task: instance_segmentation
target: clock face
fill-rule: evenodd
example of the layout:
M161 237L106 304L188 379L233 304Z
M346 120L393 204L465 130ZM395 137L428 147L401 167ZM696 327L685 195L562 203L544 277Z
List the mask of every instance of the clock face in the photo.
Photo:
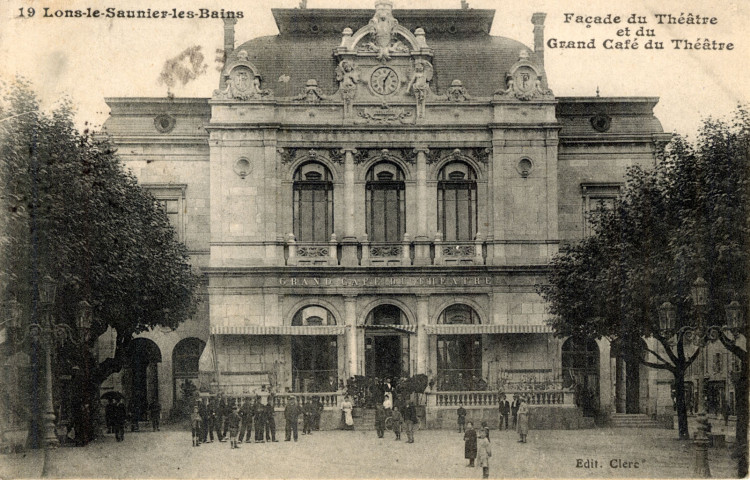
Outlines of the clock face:
M370 84L374 92L381 95L388 95L394 93L397 89L399 85L399 80L395 71L387 67L380 67L373 72L370 79Z

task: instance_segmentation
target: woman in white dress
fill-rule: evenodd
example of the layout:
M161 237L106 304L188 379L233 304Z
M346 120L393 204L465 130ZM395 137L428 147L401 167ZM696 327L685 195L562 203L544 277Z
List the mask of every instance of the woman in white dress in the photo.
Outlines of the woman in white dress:
M352 414L353 405L349 396L345 396L341 406L342 410L342 418L343 428L349 430L353 430L354 426Z

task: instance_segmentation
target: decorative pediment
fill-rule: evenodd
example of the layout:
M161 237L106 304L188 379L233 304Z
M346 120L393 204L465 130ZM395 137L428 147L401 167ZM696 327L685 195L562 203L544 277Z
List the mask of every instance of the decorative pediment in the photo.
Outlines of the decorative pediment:
M506 88L502 90L497 91L496 94L506 97L510 97L525 101L542 98L554 98L553 92L543 86L543 73L536 65L529 60L529 52L526 50L522 50L519 55L519 60L513 66L510 71L506 76Z
M216 89L213 94L213 99L230 99L243 101L272 96L271 90L261 88L261 76L256 67L247 59L248 55L245 50L240 50L237 54L237 58L226 65L222 72L226 89Z

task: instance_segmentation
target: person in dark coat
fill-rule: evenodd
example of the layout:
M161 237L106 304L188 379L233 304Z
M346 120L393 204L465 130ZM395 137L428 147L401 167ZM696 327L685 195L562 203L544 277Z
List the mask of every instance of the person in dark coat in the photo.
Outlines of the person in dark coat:
M262 405L260 397L256 395L255 402L255 413L254 417L255 431L255 443L264 443L264 438L265 424L266 410L264 405Z
M241 427L238 438L238 443L244 443L242 442L252 443L252 429L255 412L255 406L251 398L245 398L240 411L241 421L242 419Z
M225 423L229 433L230 443L230 448L239 448L238 445L237 438L241 421L241 418L238 411L238 408L235 404L232 408L231 412L227 415Z
M214 433L213 435L215 411L211 401L207 399L204 399L198 403L199 413L202 419L201 428L201 442L205 443L209 441L213 442Z
M465 447L465 458L469 460L467 467L474 467L474 462L477 455L477 434L473 426L473 422L468 422L466 430L464 435Z
M313 427L316 431L320 430L320 423L322 412L324 409L322 402L320 401L320 397L316 396L313 399L313 410L314 414L313 419Z
M414 443L414 430L415 426L419 422L415 406L413 401L410 399L404 411L404 420L406 428L407 438L407 443Z
M226 441L224 437L224 427L226 411L227 405L225 400L220 393L215 404L215 418L214 425L217 438L218 441L222 442Z
M301 408L297 405L295 397L290 397L284 410L285 424L285 441L290 441L293 433L293 436L295 443L298 439L298 427L299 415L303 413Z
M114 414L116 407L115 402L113 398L109 398L109 403L105 407L105 421L107 428L107 433L114 433Z
M303 430L302 434L307 435L311 434L313 423L314 425L315 408L314 404L308 397L308 401L302 406L303 422Z
M393 407L392 420L392 425L395 436L395 440L400 440L401 434L401 428L403 420L403 417L398 408L399 407Z
M126 407L124 403L124 399L121 398L115 408L113 412L113 419L115 431L116 441L124 441L125 422L127 417L127 412Z
M139 431L139 423L141 414L140 407L137 402L131 400L130 409L129 415L130 413L130 419L131 423L130 424L131 432Z
M459 402L459 407L457 410L457 416L458 432L460 433L465 432L466 417L467 413L463 406L462 402Z
M375 415L375 427L377 432L378 438L383 438L385 429L386 415L385 409L381 402L376 406Z
M277 442L275 437L276 431L276 425L274 415L274 400L272 395L269 395L267 399L267 403L264 408L265 410L265 438L267 442Z
M162 408L158 400L154 400L149 406L149 414L151 419L152 425L152 431L160 431L160 422L161 410Z
M500 419L499 429L502 429L504 424L505 429L508 429L509 422L510 408L510 404L504 395L500 399L499 405Z

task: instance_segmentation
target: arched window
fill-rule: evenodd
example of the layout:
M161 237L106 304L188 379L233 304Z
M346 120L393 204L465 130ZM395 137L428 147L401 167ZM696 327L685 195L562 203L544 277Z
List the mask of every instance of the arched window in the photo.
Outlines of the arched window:
M405 186L403 173L399 167L389 162L382 162L373 166L368 172L366 178L366 227L369 240L373 242L400 242L405 232Z
M468 241L473 240L476 234L477 220L476 176L474 170L464 162L451 162L441 169L438 176L437 209L439 230L443 233L444 241Z
M400 308L394 305L384 304L373 309L368 315L365 323L372 326L393 325L404 325L408 323L406 316Z
M338 384L338 350L337 337L333 335L294 335L292 339L292 380L294 392L323 392L336 391ZM332 313L324 307L316 305L312 305L300 309L294 316L292 320L292 326L323 326L336 325L336 320Z
M172 355L174 399L175 403L182 399L184 393L191 388L190 385L197 386L199 382L199 360L205 346L205 342L197 338L191 337L179 341L174 347Z
M437 371L438 389L446 391L479 390L486 388L486 382L481 378L482 352L481 335L469 334L457 334L453 335L437 335ZM475 310L466 304L455 304L446 308L438 317L438 324L480 324L480 319Z
M305 242L327 242L333 232L333 186L331 172L323 165L316 162L310 162L302 165L295 171L293 184L294 198L293 212L294 220L294 233L297 240Z

